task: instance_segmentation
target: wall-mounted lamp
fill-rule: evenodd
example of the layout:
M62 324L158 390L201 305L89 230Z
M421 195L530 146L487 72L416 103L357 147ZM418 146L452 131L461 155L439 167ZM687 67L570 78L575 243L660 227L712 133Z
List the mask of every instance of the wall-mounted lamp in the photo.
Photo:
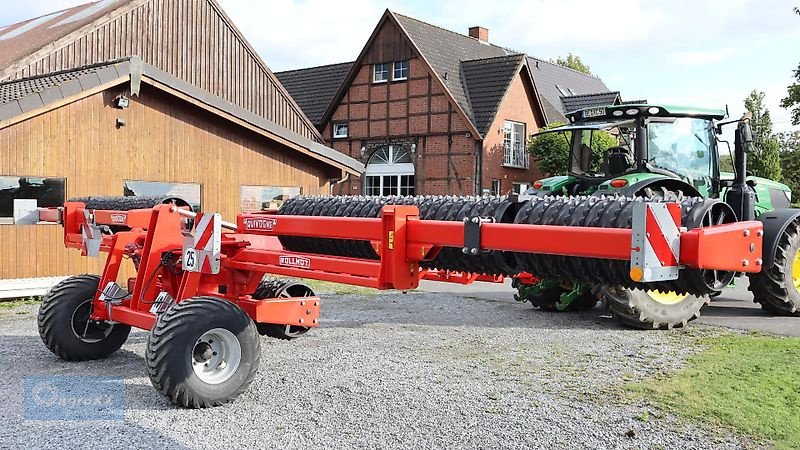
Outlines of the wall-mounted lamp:
M360 155L362 158L364 157L366 153L366 149L365 147L361 147L360 151Z
M412 144L410 147L411 155L416 154L417 146L416 144Z
M129 99L124 95L119 95L113 101L116 108L121 109L125 109L129 107L129 103L130 103Z

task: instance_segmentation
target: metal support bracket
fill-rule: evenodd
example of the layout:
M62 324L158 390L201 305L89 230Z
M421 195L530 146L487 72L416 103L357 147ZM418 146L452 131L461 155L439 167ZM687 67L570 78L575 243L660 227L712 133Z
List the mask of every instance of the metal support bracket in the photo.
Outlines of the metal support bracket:
M483 252L481 245L481 226L485 223L494 223L494 218L476 217L464 217L464 247L462 248L462 252L467 255L475 256Z

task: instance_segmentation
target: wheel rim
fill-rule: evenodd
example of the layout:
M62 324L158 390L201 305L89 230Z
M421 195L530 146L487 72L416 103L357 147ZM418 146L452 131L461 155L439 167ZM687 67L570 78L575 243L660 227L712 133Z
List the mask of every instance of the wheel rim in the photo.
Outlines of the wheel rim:
M230 379L240 366L242 352L239 340L232 332L223 328L216 328L205 333L198 339L193 348L190 356L194 372L200 380L208 384L220 384Z
M289 283L282 287L277 294L276 298L287 298L310 297L314 295L314 292L307 286L301 283ZM285 336L292 338L298 337L309 331L310 328L302 326L292 325L282 325Z
M796 289L800 292L800 251L798 251L794 258L792 270L792 277L793 283Z
M689 296L686 294L679 294L673 291L667 292L656 290L647 291L648 296L657 303L665 305L672 305L677 304L686 299Z
M107 323L97 322L90 319L92 308L93 300L89 299L80 304L73 312L71 319L71 328L74 335L83 342L90 344L100 342L109 336L113 329L113 325Z

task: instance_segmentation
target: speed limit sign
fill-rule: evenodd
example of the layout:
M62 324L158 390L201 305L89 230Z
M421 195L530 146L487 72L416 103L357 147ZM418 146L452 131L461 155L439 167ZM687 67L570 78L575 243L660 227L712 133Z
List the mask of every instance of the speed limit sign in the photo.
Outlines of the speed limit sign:
M198 265L198 256L196 250L193 248L189 248L185 250L184 257L183 266L185 270L193 272L197 271Z

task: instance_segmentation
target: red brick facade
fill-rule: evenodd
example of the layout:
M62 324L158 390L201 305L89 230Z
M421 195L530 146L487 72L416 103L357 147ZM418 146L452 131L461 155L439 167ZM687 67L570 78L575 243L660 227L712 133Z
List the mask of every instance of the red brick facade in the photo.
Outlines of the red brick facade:
M531 183L541 175L532 162L530 170L504 166L504 125L507 120L525 124L526 139L542 125L534 89L525 67L516 75L489 130L482 139L424 60L415 55L408 59L408 78L401 81L391 80L392 61L371 61L388 63L389 81L373 83L373 64L365 62L360 68L338 103L332 106L332 114L322 130L323 136L329 146L366 164L377 149L385 145L401 145L413 150L412 158L416 176L415 194L420 195L478 195L492 190L492 180L500 180L500 194L511 193L514 182ZM359 178L352 178L334 188L334 193L357 195L364 193L364 181ZM333 138L333 124L348 124L348 136L344 138ZM375 55L376 51L367 47L364 54ZM379 35L393 31L384 26ZM400 42L396 45L408 45Z

